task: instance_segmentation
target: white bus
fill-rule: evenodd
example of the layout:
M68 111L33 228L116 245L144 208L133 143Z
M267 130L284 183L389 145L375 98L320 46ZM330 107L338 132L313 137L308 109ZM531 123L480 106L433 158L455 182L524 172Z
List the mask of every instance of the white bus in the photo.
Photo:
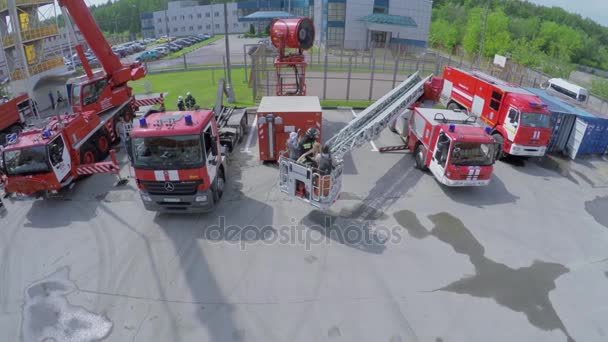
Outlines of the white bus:
M587 89L584 88L560 78L555 78L548 80L548 87L546 88L551 89L572 99L576 101L586 103L589 95Z

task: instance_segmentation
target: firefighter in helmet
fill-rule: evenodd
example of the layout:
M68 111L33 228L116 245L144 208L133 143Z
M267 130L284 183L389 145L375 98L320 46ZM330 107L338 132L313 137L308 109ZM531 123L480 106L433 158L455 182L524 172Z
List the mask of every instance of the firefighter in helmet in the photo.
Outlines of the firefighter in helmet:
M185 104L187 109L190 110L195 109L196 104L196 100L189 91L186 95Z
M185 111L185 105L184 100L182 96L178 96L177 106L179 111Z
M310 128L309 128L301 139L299 143L299 153L304 154L311 150L313 148L313 144L319 139L320 134L319 130L313 127L312 127Z

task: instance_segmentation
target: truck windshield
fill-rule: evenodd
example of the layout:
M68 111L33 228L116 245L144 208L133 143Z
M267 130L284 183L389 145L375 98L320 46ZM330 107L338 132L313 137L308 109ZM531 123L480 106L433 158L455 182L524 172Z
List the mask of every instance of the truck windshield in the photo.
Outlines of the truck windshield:
M521 116L521 125L526 127L543 128L550 128L551 125L550 120L550 116L545 114L535 113L527 113L523 112Z
M134 137L131 142L134 167L142 169L164 169L195 168L203 166L204 158L202 152L200 135L189 135L187 136L149 137Z
M46 146L36 146L32 147L14 150L9 150L4 152L4 161L7 173L14 176L21 175L27 175L50 172L50 168L47 150Z
M485 166L492 165L494 161L494 144L488 144L468 142L456 142L453 147L451 157L451 161L452 165L467 166Z
M74 84L72 90L72 103L76 105L80 105L81 104L80 97L81 85L79 84Z

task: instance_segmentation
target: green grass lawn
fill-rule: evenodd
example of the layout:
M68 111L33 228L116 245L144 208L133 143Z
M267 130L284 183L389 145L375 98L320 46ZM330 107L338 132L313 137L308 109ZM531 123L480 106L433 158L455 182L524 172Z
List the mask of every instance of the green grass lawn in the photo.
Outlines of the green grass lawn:
M130 83L135 94L145 94L144 82L150 82L152 92L157 93L163 92L168 94L165 100L165 104L168 111L177 110L177 97L181 95L185 97L187 92L191 92L197 101L201 108L212 108L215 104L215 100L218 81L225 76L222 70L198 70L200 71L171 72L147 75L143 82L135 82ZM245 81L245 68L235 68L232 74L233 84L236 100L235 106L244 107L255 106L252 97L252 90ZM353 100L349 101L343 100L321 100L322 107L335 107L339 106L360 108L368 106L374 102ZM229 105L226 101L224 96L224 104Z
M168 111L177 110L177 97L181 95L185 97L187 92L191 92L197 101L201 108L211 108L215 105L215 101L218 81L225 76L223 70L203 70L199 71L177 72L155 74L149 75L141 82L134 82L130 83L135 94L144 94L145 90L143 82L150 82L151 86L151 92L156 93L165 92L169 93L165 100L165 104ZM252 99L252 91L244 81L244 69L236 69L232 71L233 86L237 102L233 105L240 106L250 106L254 105Z
M224 38L224 36L222 35L216 35L216 36L198 43L194 44L179 51L174 52L162 58L163 59L172 59L180 57L186 54L217 41Z

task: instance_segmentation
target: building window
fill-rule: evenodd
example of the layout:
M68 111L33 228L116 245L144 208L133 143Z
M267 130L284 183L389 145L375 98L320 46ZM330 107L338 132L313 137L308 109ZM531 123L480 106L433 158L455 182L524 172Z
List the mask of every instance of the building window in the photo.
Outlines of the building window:
M328 6L328 21L337 21L344 22L345 20L345 9L346 11L345 3L329 3Z
M389 4L389 0L374 0L374 2L373 13L384 14L388 14Z
M344 28L338 27L329 27L328 30L328 34L327 41L328 45L333 46L342 46L344 41Z
M209 18L210 17L210 13L208 11L206 14L205 12L205 17Z
M234 23L233 26L234 28L238 28L238 23Z
M209 24L207 24L206 27L207 30L211 29L211 25Z
M181 20L184 20L185 18L184 14L183 16L182 14L180 17Z
M214 15L215 17L219 17L219 12L215 12Z
M176 26L173 31L176 32L178 31L178 29Z
M198 13L197 16L197 18L200 18L198 19L202 18L202 14L200 13Z
M215 28L218 29L220 28L220 25L219 24L215 24Z
M189 28L190 31L193 31L194 29L193 25L192 27L191 25Z
M183 26L181 29L182 32L185 32L186 30L185 26L184 28Z
M158 18L157 21L158 23L162 23L162 18Z
M194 19L193 18L193 16L191 13L189 16L190 20Z
M200 30L202 30L203 26L202 28L202 25L198 25L197 29Z

